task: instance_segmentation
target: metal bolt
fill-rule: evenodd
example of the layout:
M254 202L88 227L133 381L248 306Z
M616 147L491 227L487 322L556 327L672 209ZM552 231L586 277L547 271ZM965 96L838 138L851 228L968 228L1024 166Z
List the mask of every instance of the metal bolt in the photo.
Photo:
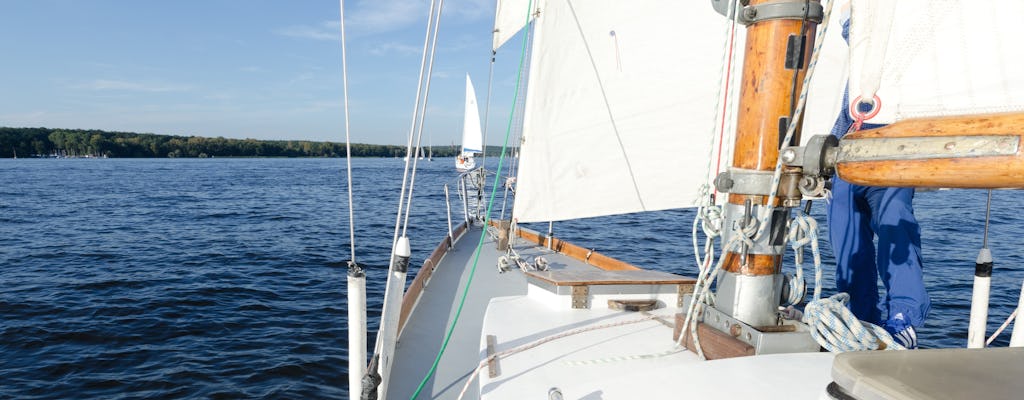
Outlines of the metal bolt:
M792 163L796 158L796 154L795 150L791 149L785 149L781 155L782 161L788 164L788 163Z

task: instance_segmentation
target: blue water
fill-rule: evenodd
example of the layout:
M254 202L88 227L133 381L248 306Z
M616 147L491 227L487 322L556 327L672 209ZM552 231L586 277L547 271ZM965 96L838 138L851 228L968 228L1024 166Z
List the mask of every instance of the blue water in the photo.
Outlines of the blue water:
M343 159L291 159L29 160L0 160L0 398L210 397L347 398L345 261L350 259ZM980 246L985 191L942 191L918 194L915 205L923 227L926 280L935 305L927 326L919 332L924 347L957 346L964 344L974 259ZM688 274L694 271L689 237L691 211L672 211L555 224L555 234L589 247L601 243L597 250L650 268ZM367 266L371 332L376 330L403 162L394 159L354 159L358 261ZM1024 274L1021 264L1018 192L996 191L990 245L996 257L990 332L1013 310ZM416 260L424 259L446 230L443 185L454 181L451 159L421 164L409 232ZM826 265L826 283L831 286L831 265ZM831 259L827 243L822 243L827 264Z

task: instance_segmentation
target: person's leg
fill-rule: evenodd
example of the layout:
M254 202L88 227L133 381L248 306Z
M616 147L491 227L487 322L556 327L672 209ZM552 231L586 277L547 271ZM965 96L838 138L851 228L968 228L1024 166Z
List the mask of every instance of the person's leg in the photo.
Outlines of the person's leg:
M881 324L881 312L878 306L878 278L875 262L873 235L870 225L870 210L867 203L861 195L863 188L844 181L837 177L833 179L832 197L828 209L829 238L836 261L836 291L849 293L851 301L850 309L858 319L877 324Z
M920 228L913 213L912 200L915 190L911 188L871 188L866 195L872 211L872 227L878 236L877 263L878 271L886 288L886 329L895 334L910 326L921 328L930 309L930 300L925 288L923 280L921 249Z

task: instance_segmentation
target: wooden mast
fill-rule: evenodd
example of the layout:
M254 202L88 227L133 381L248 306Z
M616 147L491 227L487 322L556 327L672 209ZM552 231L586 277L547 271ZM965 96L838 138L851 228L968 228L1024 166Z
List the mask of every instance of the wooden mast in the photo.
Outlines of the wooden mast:
M817 23L798 19L767 19L753 22L747 27L746 43L732 172L745 170L765 174L773 172L779 155L780 141L784 138L793 106L794 92L799 94L813 45ZM740 252L726 251L723 269L727 272L719 284L719 293L730 291L725 301L719 296L723 311L742 321L755 326L768 325L774 321L782 284L781 269L784 230L770 229L761 244ZM746 194L730 192L726 209L726 221L731 225L758 216L758 209L767 205L768 196L760 194ZM778 0L752 0L744 12L765 4L778 3ZM788 207L773 217L773 225L784 224L788 214ZM799 193L780 193L779 197L794 196L799 200ZM788 3L803 5L808 3L800 1ZM793 141L799 143L799 130ZM777 199L773 205L777 206L781 203ZM808 5L818 5L817 0Z

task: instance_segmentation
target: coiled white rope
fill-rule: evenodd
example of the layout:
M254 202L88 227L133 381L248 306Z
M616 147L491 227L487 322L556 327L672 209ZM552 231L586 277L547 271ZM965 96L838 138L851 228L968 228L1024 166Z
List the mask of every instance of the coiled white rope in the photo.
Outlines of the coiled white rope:
M850 296L846 293L840 293L831 297L812 301L806 306L803 321L809 326L811 334L819 344L831 352L839 352L873 350L885 349L890 350L905 350L903 346L895 342L886 330L876 325L858 320L847 307Z

